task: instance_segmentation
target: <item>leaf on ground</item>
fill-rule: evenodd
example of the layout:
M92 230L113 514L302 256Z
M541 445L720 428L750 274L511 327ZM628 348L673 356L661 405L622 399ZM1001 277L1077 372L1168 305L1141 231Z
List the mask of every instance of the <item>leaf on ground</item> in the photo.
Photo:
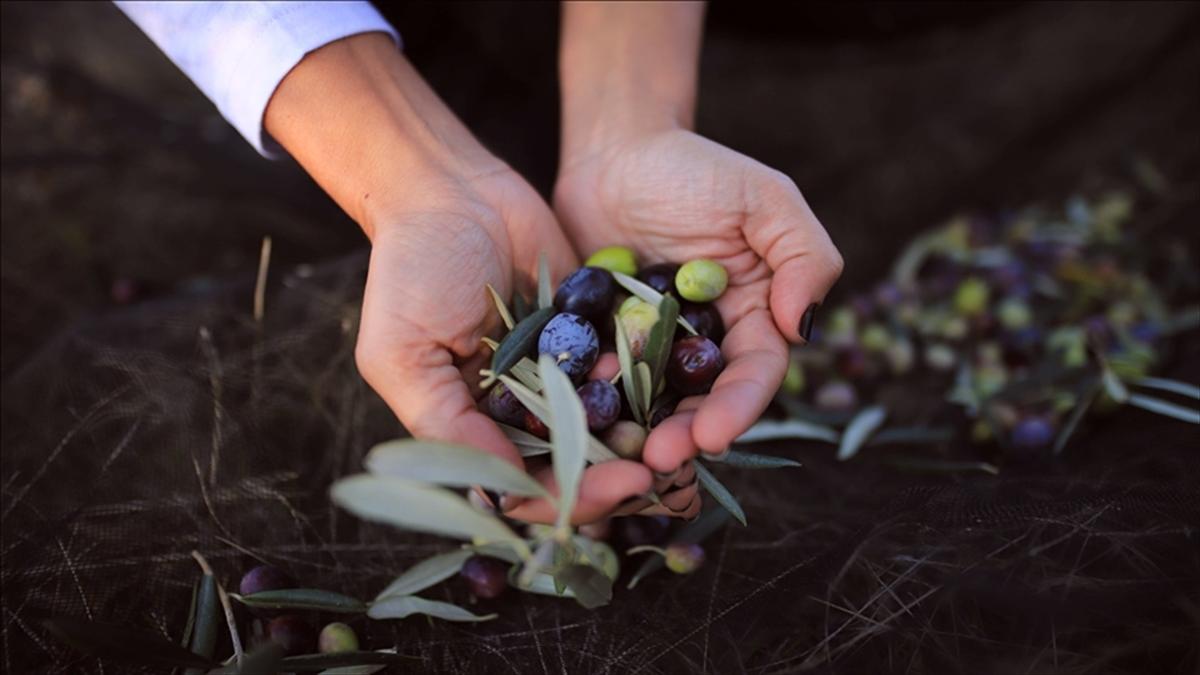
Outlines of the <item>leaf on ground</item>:
M229 594L244 605L256 608L314 610L335 613L360 613L366 610L366 603L350 596L320 589L301 588L265 591L249 595Z
M1200 411L1188 408L1152 397L1139 394L1131 394L1127 400L1128 404L1145 410L1193 424L1200 424Z
M475 553L469 549L459 549L439 554L418 562L394 580L376 596L376 601L392 595L410 595L426 589L458 573L464 562Z
M1200 387L1186 382L1162 378L1145 377L1137 380L1132 383L1136 386L1146 388L1151 388L1174 393L1187 398L1200 400Z
M838 432L832 428L810 422L799 420L787 421L759 421L734 441L739 444L784 439L795 439L816 440L836 444L840 438Z
M459 606L443 602L430 600L416 596L391 596L373 603L368 611L368 616L374 619L401 619L416 614L422 614L449 621L462 622L480 622L496 618L498 614L477 615Z
M612 597L612 580L601 571L593 566L585 564L573 564L557 572L555 578L572 591L577 602L586 609L594 609L608 604Z
M746 452L734 450L729 450L721 459L713 458L709 461L716 462L740 468L753 469L771 469L803 466L800 462L787 458Z
M838 460L844 461L853 457L883 423L888 415L885 407L876 405L866 408L856 415L847 426L842 436L837 455Z
M92 621L80 618L63 616L45 620L41 624L58 639L77 650L90 655L160 667L211 668L214 662L187 649L157 633L131 626Z
M705 467L699 462L693 462L694 467L701 486L727 511L744 526L748 524L743 508L730 491Z

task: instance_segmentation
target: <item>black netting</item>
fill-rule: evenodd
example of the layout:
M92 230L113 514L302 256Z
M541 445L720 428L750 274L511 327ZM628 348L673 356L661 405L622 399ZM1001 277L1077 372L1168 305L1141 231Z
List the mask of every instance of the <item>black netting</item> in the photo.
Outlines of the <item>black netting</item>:
M0 670L13 674L158 672L80 656L52 639L38 621L61 613L141 626L179 640L198 568L190 552L202 551L228 586L257 560L270 561L309 585L372 598L396 573L450 543L362 523L332 507L325 492L336 478L359 470L365 450L401 430L354 369L353 347L366 257L348 224L292 168L258 162L111 6L4 4L2 453L0 457ZM849 463L834 462L829 447L780 441L761 450L804 461L800 471L720 473L746 507L750 528L728 527L707 542L709 563L693 577L653 576L594 613L568 602L511 593L478 607L501 615L485 625L350 620L365 644L414 656L412 672L733 673L1184 673L1200 663L1200 440L1195 427L1124 409L1093 421L1058 460L1004 464L1000 475L906 473L883 461L910 448L870 447ZM1078 7L1048 5L941 14L925 7L914 18L870 8L807 10L803 22L716 7L706 48L700 125L705 132L794 175L846 254L848 291L875 281L903 240L959 208L1058 200L1081 185L1146 180L1146 156L1170 186L1156 204L1146 238L1196 243L1200 139L1186 132L1200 116L1194 78L1200 59L1195 5ZM553 77L553 8L410 5L394 11L415 60L483 139L545 189L553 173L554 147L531 141L551 133L555 117L553 87L534 88L534 78ZM250 316L258 240L265 233L276 238L264 321ZM1167 375L1192 382L1200 380L1200 345L1194 332L1177 339ZM120 306L107 298L114 276L144 279L143 300ZM467 589L455 579L429 596L467 604Z

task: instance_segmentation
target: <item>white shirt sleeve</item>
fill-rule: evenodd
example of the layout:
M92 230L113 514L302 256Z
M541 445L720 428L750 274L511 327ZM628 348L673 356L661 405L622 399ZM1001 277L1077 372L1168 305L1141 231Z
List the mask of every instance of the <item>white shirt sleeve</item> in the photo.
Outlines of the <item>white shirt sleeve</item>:
M213 101L222 115L264 156L276 157L284 153L262 128L266 105L279 83L307 53L338 39L360 33L380 31L388 33L400 47L399 34L369 2L270 2L262 1L210 2L149 2L118 0L114 3Z

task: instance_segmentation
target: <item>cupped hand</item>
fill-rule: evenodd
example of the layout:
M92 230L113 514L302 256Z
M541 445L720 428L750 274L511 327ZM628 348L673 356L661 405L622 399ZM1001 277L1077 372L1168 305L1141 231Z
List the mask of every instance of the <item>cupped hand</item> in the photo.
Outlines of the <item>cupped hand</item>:
M576 250L586 255L604 246L622 244L638 252L641 264L708 258L721 263L729 273L729 287L716 304L728 329L721 348L727 365L707 396L684 398L673 415L653 430L644 449L643 462L662 475L678 474L698 450L720 454L763 413L781 382L788 364L788 342L805 343L813 312L842 273L842 257L792 181L784 174L687 130L672 128L633 134L596 148L581 148L564 157L554 196L554 207Z

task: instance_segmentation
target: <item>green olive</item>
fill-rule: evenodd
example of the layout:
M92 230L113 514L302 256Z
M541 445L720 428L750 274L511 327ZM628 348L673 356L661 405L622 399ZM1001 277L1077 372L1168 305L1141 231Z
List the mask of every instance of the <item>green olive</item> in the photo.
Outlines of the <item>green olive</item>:
M726 289L728 282L728 275L725 269L717 262L706 259L696 259L688 262L681 266L676 275L675 284L678 291L684 299L694 302L710 302L716 300Z
M597 267L631 276L635 276L638 270L635 255L631 249L621 246L609 246L601 249L593 253L583 265L590 267Z
M633 421L623 420L615 423L605 434L603 438L606 446L625 459L640 460L647 433L645 428Z
M634 359L641 359L653 327L659 321L659 312L655 306L640 300L636 303L625 303L618 315L630 345L630 352Z
M963 281L956 290L954 297L954 306L958 313L964 316L976 316L985 312L989 300L990 290L986 282L981 279L973 277Z
M359 641L353 629L345 623L335 622L327 625L320 632L318 639L320 653L338 653L359 651Z

